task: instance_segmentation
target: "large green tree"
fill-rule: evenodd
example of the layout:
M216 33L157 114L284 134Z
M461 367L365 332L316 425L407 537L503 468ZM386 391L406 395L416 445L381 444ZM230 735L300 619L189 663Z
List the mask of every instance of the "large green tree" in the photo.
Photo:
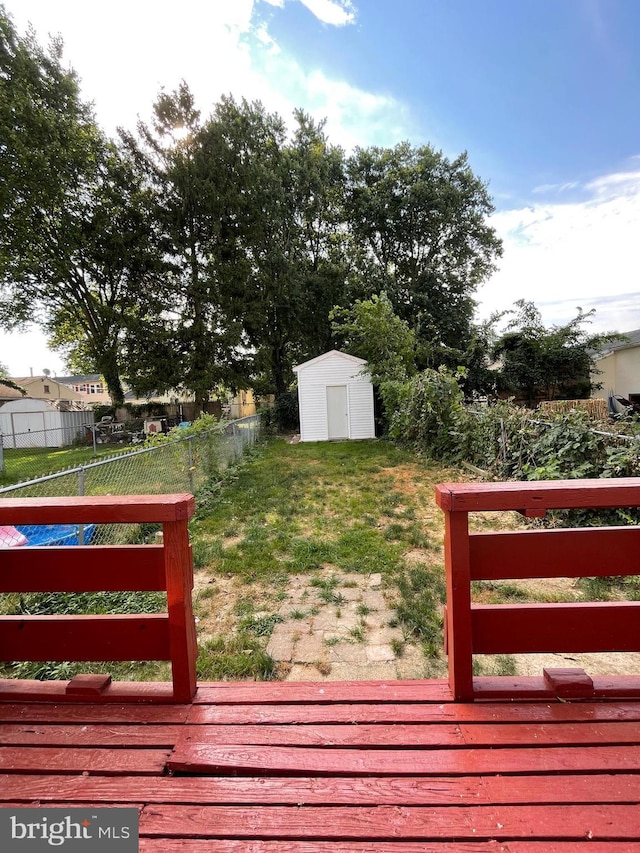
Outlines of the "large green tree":
M429 146L415 147L405 141L391 149L376 148L357 149L348 163L347 221L352 240L353 271L350 280L352 295L362 298L385 291L398 315L415 329L420 347L421 366L445 363L458 364L470 338L476 288L493 271L496 258L501 254L501 243L487 220L493 208L486 186L471 170L465 153L451 161Z
M154 197L153 214L169 271L167 292L163 310L158 313L152 340L148 341L144 324L128 337L128 346L131 384L140 390L183 388L194 392L198 403L204 407L212 391L222 384L233 385L243 376L242 327L230 311L237 282L246 276L246 258L237 250L238 234L247 215L243 205L244 177L242 163L230 145L228 129L217 113L203 123L188 86L183 82L175 92L160 94L154 106L154 116L151 125L139 123L137 136L122 132L123 141L137 164L140 176ZM224 113L229 104L224 100L216 112Z
M76 75L62 67L61 43L54 41L48 51L41 48L31 33L20 38L4 10L0 10L0 210L4 236L0 252L0 324L14 329L32 321L40 322L58 347L82 348L105 379L114 402L122 402L120 345L127 323L140 315L161 266L152 242L144 188L137 182L128 160L102 135L87 104L82 101Z
M493 357L501 364L497 377L498 389L531 406L543 400L566 399L577 399L587 397L595 386L592 377L593 355L603 343L612 339L613 335L589 334L584 326L593 315L593 311L585 313L579 308L577 316L565 324L545 327L539 311L533 302L518 299L506 329L498 339L493 349Z
M328 313L335 304L344 300L345 265L342 196L344 175L342 151L328 143L322 126L300 111L295 112L295 127L290 138L279 116L266 113L260 104L243 103L238 108L236 147L245 153L249 167L245 195L247 218L241 244L247 260L245 281L239 292L239 311L249 344L255 354L255 368L263 389L282 396L293 379L292 365L324 351L331 345L332 334Z

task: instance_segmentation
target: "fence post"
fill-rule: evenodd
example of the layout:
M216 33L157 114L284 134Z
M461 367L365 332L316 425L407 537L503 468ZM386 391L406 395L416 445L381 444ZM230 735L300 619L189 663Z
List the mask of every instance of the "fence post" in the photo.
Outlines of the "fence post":
M195 494L194 476L193 453L193 447L192 445L193 437L189 437L187 441L188 463L189 489L192 494Z
M3 434L0 431L0 474L4 474L5 469L4 456Z
M84 496L85 492L85 471L83 467L80 467L78 471L78 496ZM84 525L79 523L78 528L78 545L84 545Z

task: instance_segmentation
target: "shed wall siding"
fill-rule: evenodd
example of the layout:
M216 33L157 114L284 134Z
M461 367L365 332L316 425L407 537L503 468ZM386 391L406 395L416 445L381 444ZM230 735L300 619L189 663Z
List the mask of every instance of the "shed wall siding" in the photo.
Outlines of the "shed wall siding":
M362 439L375 437L375 431L373 393L373 386L368 382L357 382L349 385L350 439Z
M301 441L328 441L327 395L326 388L332 386L347 385L349 415L349 439L375 438L375 427L373 411L373 389L367 374L361 375L362 366L335 355L302 368L298 373L298 390L300 414Z

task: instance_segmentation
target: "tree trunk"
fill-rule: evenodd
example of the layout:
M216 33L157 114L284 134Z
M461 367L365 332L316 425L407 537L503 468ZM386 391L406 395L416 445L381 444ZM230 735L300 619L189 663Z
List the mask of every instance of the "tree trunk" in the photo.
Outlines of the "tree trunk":
M96 364L100 371L105 381L113 406L123 405L124 401L124 392L120 377L120 373L115 354L110 352L104 354L98 359L96 359Z

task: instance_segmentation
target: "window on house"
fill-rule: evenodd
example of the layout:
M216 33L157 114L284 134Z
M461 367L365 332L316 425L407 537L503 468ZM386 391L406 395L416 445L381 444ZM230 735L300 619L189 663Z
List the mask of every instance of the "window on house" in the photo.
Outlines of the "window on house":
M44 386L44 393L46 394L50 393L50 386L46 384Z

